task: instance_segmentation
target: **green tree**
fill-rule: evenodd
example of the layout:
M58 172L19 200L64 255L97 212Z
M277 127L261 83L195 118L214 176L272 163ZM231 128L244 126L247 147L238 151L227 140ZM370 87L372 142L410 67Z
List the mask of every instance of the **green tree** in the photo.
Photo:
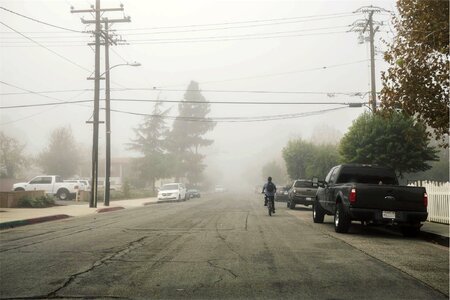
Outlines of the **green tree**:
M310 178L317 177L320 179L324 179L327 174L333 166L336 166L339 162L339 157L338 146L334 144L324 144L320 145L315 145L314 148L315 149L312 156L312 160L308 162L306 169L306 178Z
M162 178L166 178L171 176L171 167L169 155L166 149L165 138L168 132L168 128L164 119L164 118L170 110L161 111L162 102L157 102L154 107L151 115L144 117L144 122L134 129L135 137L128 145L129 149L136 150L144 156L135 159L132 166L135 171L135 180L143 182L144 186L149 185L154 191L155 187L155 180Z
M169 133L167 137L167 143L169 151L173 157L174 167L174 171L176 179L184 177L192 184L197 184L202 177L202 173L205 167L203 163L204 156L199 152L199 148L211 145L214 141L203 137L206 133L214 129L216 123L206 117L210 111L210 104L200 92L198 82L191 81L184 96L184 100L178 105L179 114L173 124L173 128Z
M331 144L315 144L300 139L289 141L287 146L282 151L290 179L309 179L315 177L323 179L332 167L338 164L339 157L337 145Z
M306 178L307 174L307 168L309 164L313 161L315 146L311 143L305 141L301 139L296 140L290 140L287 145L287 146L283 148L282 153L283 159L285 160L288 176L293 180L302 178Z
M267 163L262 167L262 177L265 181L270 175L273 178L274 182L278 183L279 184L284 184L286 183L287 175L285 170L274 160Z
M430 163L431 168L429 170L421 172L410 174L405 174L405 180L427 180L432 181L447 182L450 180L449 175L449 148L437 147L438 153L437 151L438 160ZM436 142L431 141L431 145L436 146ZM448 144L448 137L447 142Z
M56 174L66 178L76 174L79 160L79 151L70 127L61 127L54 130L51 134L48 146L38 155L38 163L45 174Z
M0 132L0 178L16 178L19 174L21 170L26 166L27 160L23 154L23 152L25 145L20 144L17 140L13 138L8 136L2 132Z
M390 65L387 71L382 74L383 87L381 93L382 107L392 110L400 109L410 116L414 116L423 121L434 130L436 138L444 142L445 135L449 133L449 33L449 1L397 0L399 15L393 18L397 35L385 55L385 59Z
M339 152L344 163L359 163L383 165L393 168L401 178L405 172L406 173L428 170L430 167L429 161L433 161L437 159L436 152L433 147L428 146L430 139L423 123L402 113L392 112L385 114L375 114L365 113L355 120L350 128L341 141Z

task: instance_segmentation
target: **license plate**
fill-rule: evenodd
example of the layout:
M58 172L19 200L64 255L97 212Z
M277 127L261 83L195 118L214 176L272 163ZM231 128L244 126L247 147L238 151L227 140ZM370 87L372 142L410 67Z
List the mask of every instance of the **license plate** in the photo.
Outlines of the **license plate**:
M313 199L311 197L307 197L306 199L307 201L311 201Z
M395 211L382 211L382 217L388 219L395 219Z

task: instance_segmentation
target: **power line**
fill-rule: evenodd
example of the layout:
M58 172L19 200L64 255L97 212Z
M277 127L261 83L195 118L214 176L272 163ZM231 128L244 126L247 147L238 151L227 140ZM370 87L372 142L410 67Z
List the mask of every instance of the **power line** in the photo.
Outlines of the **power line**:
M335 17L354 16L354 12L350 13L340 13L332 14L316 15L306 16L290 17L284 18L268 19L252 20L248 21L226 22L220 23L198 24L185 25L175 26L156 27L138 28L128 28L122 31L130 31L150 30L171 29L183 28L194 27L205 27L210 26L231 25L238 24L255 23L266 22L287 21L301 19L312 19L312 21L318 20L317 17L321 20ZM310 21L308 20L302 20L305 21ZM229 28L224 28L227 29Z
M311 31L326 30L340 28L348 28L350 25L342 25L344 26L323 27L319 28L307 29L303 29L284 31L270 32L258 33L238 34L240 35L212 36L197 37L189 38L179 38L157 39L136 39L134 40L130 39L126 41L130 42L153 41L165 41L182 40L186 40L209 39L219 39L227 38L231 39L244 37L265 36L279 35L289 33L300 32Z
M60 29L67 31L79 33L85 33L85 32L68 28L63 27L55 25L30 17L24 15L13 11L6 8L0 6L0 9L19 16L30 20L38 23L46 25L52 27Z
M286 22L274 23L260 24L250 25L238 26L234 26L214 28L209 28L195 29L185 30L167 31L149 32L133 33L129 33L127 32L129 29L121 31L117 31L122 34L131 35L145 35L152 34L150 35L161 34L167 34L180 33L193 32L210 31L223 30L234 29L251 28L265 26L282 25L287 24L298 23L302 23L310 21L315 21L332 19L330 18L324 18L322 19L302 20Z
M273 73L258 75L241 77L228 79L208 81L201 81L198 83L203 84L218 83L234 81L241 80L250 79L263 78L268 77L279 76L291 74L308 72L313 71L325 70L333 68L345 66L350 65L357 64L368 61L368 59L363 59L365 60L361 60L350 62L332 65L320 67L317 67L292 71L276 73ZM158 87L155 88L164 88L181 86L185 86L185 84L178 84L176 85L170 85Z
M154 117L159 118L189 122L203 122L226 123L238 123L261 122L265 122L270 121L292 119L310 116L346 109L348 107L342 107L338 108L335 108L323 110L293 114L274 115L268 116L244 117L216 117L212 118L188 117L179 117L160 115L156 115L141 113L119 110L114 109L110 111L118 113L140 116Z
M75 100L75 101L55 102L46 103L32 104L17 105L7 106L1 106L0 109L6 109L23 108L38 107L49 106L62 105L69 104L84 103L93 102L93 100Z
M196 43L213 42L228 41L251 40L258 40L278 38L294 37L315 36L325 35L340 34L345 34L349 31L334 31L332 32L326 32L306 34L277 35L269 36L254 36L239 38L233 38L217 37L190 39L184 38L176 39L170 40L172 39L160 39L136 41L128 41L130 45L155 44L168 44L191 43Z
M147 39L131 40L127 40L126 44L134 45L151 44L162 44L185 43L194 43L213 42L226 41L249 40L255 40L266 39L279 38L292 37L313 36L339 34L348 33L348 31L334 31L330 32L324 32L305 34L288 34L284 36L282 32L278 33L259 33L242 35L226 36L217 36L199 37L189 38L155 39ZM46 41L46 46L71 46L73 47L82 45L78 44L64 44L59 41ZM15 45L7 47L22 47L27 46L25 42L11 41L4 44ZM72 43L72 41L67 41L67 43ZM298 32L296 31L286 31L289 32ZM348 27L347 25L342 27ZM339 28L338 26L333 28ZM304 30L298 30L301 32Z
M86 71L90 72L90 70L69 59L66 57L50 49L38 42L32 39L18 31L6 24L0 21L0 25L1 24L6 27L20 35L36 44L41 47L47 50L61 58L70 63Z
M191 91L195 91L207 93L244 93L267 94L298 94L321 95L336 95L357 96L361 96L363 92L337 92L329 91L325 92L313 91L278 91L256 90L216 90L201 89L197 90L188 90ZM178 89L152 88L111 88L111 91L121 92L126 91L153 91L176 92L186 92L186 89ZM70 90L57 90L47 91L33 92L33 94L39 93L42 94L63 93L72 92L89 91L93 91L93 89L74 89ZM14 92L12 93L0 93L0 95L4 96L19 95L29 94L32 92Z
M202 104L207 105L211 104L232 105L342 105L347 106L353 104L349 102L327 102L305 101L288 102L276 101L205 101L205 102L185 100L171 100L149 99L124 99L114 98L110 101L119 102L123 102L160 103L158 102L167 103L181 103ZM81 100L58 102L53 102L34 104L13 105L9 106L1 106L0 109L7 109L24 108L37 107L59 105L82 103L86 103L93 102L91 98L90 100ZM363 104L365 103L352 103L354 104Z
M188 38L190 37L184 38L180 38L158 39L143 39L127 40L127 42L155 41L162 41L185 40L209 39L228 38L238 38L243 37L264 36L268 36L282 34L298 32L313 31L327 30L331 29L344 28L349 28L349 25L343 25L341 26L325 27L305 29L301 29L285 31L270 32L260 33L253 33L236 35L216 36L208 36L198 37ZM49 37L33 37L34 39L41 38L45 39L47 38L51 39L70 38L76 38L74 37L65 37L51 36L53 37L47 36ZM19 43L19 41L11 41L11 39L16 37L2 37L2 39L6 39L10 40L5 43ZM59 43L62 41L48 40L42 41L40 42L53 43ZM73 40L71 41L63 41L66 42L83 42L86 40ZM144 34L154 34L152 33L141 33Z
M24 117L14 120L2 123L0 123L1 127L2 126L14 123L28 119L32 118L36 116L47 112L57 107L58 106L54 106L47 109L41 111ZM71 100L77 97L86 92L85 90L83 91L82 91L70 99Z

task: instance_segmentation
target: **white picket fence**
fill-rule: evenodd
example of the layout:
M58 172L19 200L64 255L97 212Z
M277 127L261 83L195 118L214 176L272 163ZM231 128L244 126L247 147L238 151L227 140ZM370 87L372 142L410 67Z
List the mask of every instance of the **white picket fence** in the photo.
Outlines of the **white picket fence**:
M428 221L438 222L439 223L450 224L450 182L441 183L443 182L418 181L409 183L409 185L414 186L420 186L425 187L428 195Z

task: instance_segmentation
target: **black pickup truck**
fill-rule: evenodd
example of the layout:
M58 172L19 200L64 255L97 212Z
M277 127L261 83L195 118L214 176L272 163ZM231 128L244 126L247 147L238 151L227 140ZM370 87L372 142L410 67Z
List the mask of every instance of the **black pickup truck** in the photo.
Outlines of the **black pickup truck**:
M428 200L425 188L419 187L399 186L395 172L389 168L371 165L351 164L345 164L333 167L323 181L318 181L319 187L313 205L313 222L318 223L323 223L324 215L334 215L334 224L336 232L344 233L348 232L351 222L355 220L368 224L381 224L398 225L405 236L416 236L420 231L421 223L427 219L427 204Z

